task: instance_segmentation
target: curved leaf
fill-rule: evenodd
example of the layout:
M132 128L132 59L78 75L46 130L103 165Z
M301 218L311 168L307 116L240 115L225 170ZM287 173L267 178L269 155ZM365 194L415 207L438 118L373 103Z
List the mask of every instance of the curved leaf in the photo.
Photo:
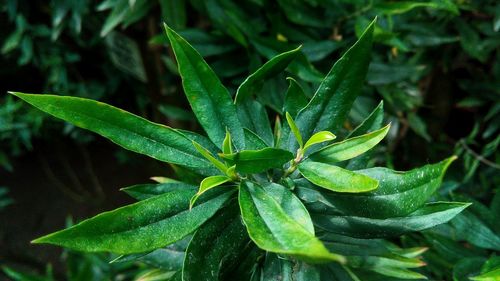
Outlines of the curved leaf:
M361 238L379 238L399 236L406 233L424 230L449 221L470 205L469 203L447 202L428 203L423 207L405 217L399 217L380 219L375 219L351 216L336 216L321 214L312 214L315 225L329 232Z
M11 93L43 111L71 123L76 126L92 131L129 150L146 155L158 160L194 168L210 168L210 163L198 155L191 142L185 135L169 127L154 123L145 119L112 106L99 102L87 99L75 97L51 95L40 95L17 93Z
M306 208L298 198L287 188L281 185L274 183L270 183L262 186L266 193L270 196L279 204L285 213L289 216L296 222L304 227L309 232L314 235L314 227L309 213Z
M169 192L181 190L185 190L196 191L197 186L177 181L173 180L169 180L171 181L160 184L140 184L127 187L120 189L126 193L130 196L138 200L143 200L159 195Z
M351 159L355 157L364 153L372 148L376 145L385 137L388 132L390 128L390 124L383 128L373 132L363 135L355 137L336 143L327 146L320 150L314 153L309 156L310 159L317 162L328 163L333 163Z
M308 139L314 132L323 131L329 131L336 132L342 124L351 108L354 101L361 91L368 68L370 58L374 26L376 19L367 28L355 44L337 61L321 83L313 97L306 107L300 110L295 121L300 130L303 137ZM288 134L286 141L282 144L294 149L295 145Z
M200 186L198 192L191 198L190 203L190 210L196 201L202 194L211 189L227 182L231 180L229 177L221 175L216 175L218 176L211 176L204 179L200 184Z
M33 243L47 243L57 245L76 250L93 252L98 251L107 251L122 254L139 253L154 250L166 246L179 240L191 233L212 216L231 196L233 192L227 192L196 206L189 211L189 200L194 194L192 190L179 191L170 192L95 216L67 229L56 232L34 240Z
M182 78L185 94L198 120L207 133L210 139L219 147L222 145L227 128L232 136L235 147L239 149L244 149L244 141L243 130L236 113L236 109L231 99L229 92L222 84L214 72L195 49L179 35L165 25L165 29L178 64L179 72Z
M266 193L259 185L245 181L241 183L239 191L239 202L244 223L251 238L260 248L268 251L283 254L291 255L308 262L320 262L331 261L344 262L344 257L330 253L318 239L288 215L274 198Z
M239 103L258 92L262 88L264 81L280 73L285 70L288 65L292 62L300 51L300 46L298 48L282 53L274 57L266 63L245 79L242 83L237 90L235 98L235 103Z
M372 218L384 218L405 216L421 207L437 189L441 185L442 179L447 168L456 157L452 157L438 163L427 165L405 172L394 171L386 168L374 168L356 171L357 173L365 175L375 179L379 181L379 188L371 192L360 194L332 194L328 196L328 199L333 205L344 213L352 216L356 216Z
M308 180L316 185L333 191L340 192L355 193L371 191L378 187L378 181L368 176L347 170L340 167L307 160L301 163L300 163L298 167L301 174Z
M305 143L304 148L303 147L304 152L311 146L315 144L323 143L324 142L333 140L337 137L332 133L327 131L321 131L316 133Z

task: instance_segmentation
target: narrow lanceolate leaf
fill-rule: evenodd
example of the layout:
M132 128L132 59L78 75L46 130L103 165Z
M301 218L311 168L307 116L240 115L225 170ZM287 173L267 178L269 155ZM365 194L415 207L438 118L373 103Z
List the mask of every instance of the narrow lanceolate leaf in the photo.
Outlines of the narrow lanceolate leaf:
M231 139L231 135L230 135L229 131L226 131L226 135L223 142L222 148L222 152L225 154L229 154L233 153L232 143Z
M195 230L207 220L214 215L231 196L233 192L227 192L196 206L189 211L189 200L194 194L192 190L170 192L123 207L117 209L113 211L103 213L67 229L36 239L32 243L47 243L57 245L76 250L92 252L99 251L107 251L122 254L139 253L154 250L168 245L181 239Z
M243 173L258 173L266 171L272 168L280 168L286 163L291 160L294 156L291 152L284 150L273 148L268 147L260 150L245 150L237 153L226 155L222 153L221 157L236 165L236 171Z
M177 60L179 71L182 78L184 90L194 113L212 141L218 146L222 145L227 127L231 134L234 144L237 149L244 149L244 141L243 130L237 116L236 109L232 101L229 93L213 71L200 55L189 43L167 26L165 26L166 32Z
M317 144L325 142L334 140L336 137L333 133L326 131L322 131L315 133L306 143L303 149L305 153L309 147L315 144Z
M127 187L120 189L126 193L130 196L138 200L143 200L159 195L169 192L181 190L190 190L195 191L197 188L197 186L185 183L172 180L172 181L167 182L160 184L140 184Z
M299 129L291 116L287 111L286 113L286 118L290 129L294 135L300 148L302 149L304 145L303 143L303 139Z
M241 183L239 191L239 202L243 220L251 239L262 249L275 253L291 255L299 259L310 262L322 262L331 261L344 262L346 258L329 252L321 242L312 234L287 214L276 200L265 191L262 187L255 183L245 181Z
M382 125L384 115L383 102L382 100L377 106L368 116L368 117L351 132L349 134L347 137L348 138L359 136L367 133L373 131L380 129Z
M239 103L255 94L260 91L265 81L284 71L286 68L300 52L300 47L292 50L278 55L267 62L261 67L248 77L245 80L239 87L236 94L235 99L235 103Z
M82 98L52 95L39 95L19 93L11 93L43 111L56 117L64 120L76 126L92 131L109 139L113 142L129 150L146 155L161 161L194 168L209 168L211 163L199 156L188 138L183 134L169 127L154 123L140 117L104 103Z
M285 95L284 112L288 112L294 118L296 117L299 111L307 105L308 99L304 92L302 88L294 78L288 77L287 79L289 82L289 86Z
M227 169L226 165L217 159L212 155L210 151L209 151L205 148L196 142L194 140L192 143L196 150L204 157L211 162L213 166L214 166L224 174L226 173Z
M382 219L374 219L362 217L350 216L335 216L318 213L312 215L315 225L326 231L360 238L376 238L395 237L406 233L424 230L449 221L470 205L469 203L447 202L436 202L427 204L421 208L405 217L397 217Z
M354 101L361 91L369 65L375 19L367 28L363 34L359 39L334 65L322 82L311 100L299 113L295 121L297 125L300 129L303 137L308 138L315 132L326 130L335 132L343 123ZM296 147L288 135L288 139L285 144L292 148Z
M355 137L336 143L330 145L310 155L309 158L314 161L325 163L334 163L350 159L362 154L369 150L379 143L387 134L390 128L390 124L381 129L367 134Z
M230 267L234 266L241 261L241 255L246 255L249 253L244 252L245 247L250 241L245 228L241 221L241 218L236 203L223 209L216 215L196 231L187 249L183 269L183 280L188 281L211 280L218 281L222 272Z
M318 186L334 191L338 192L355 193L371 191L377 188L379 184L377 180L368 176L341 168L337 166L307 160L299 164L299 171L306 179Z
M211 189L227 182L231 180L230 178L226 176L219 175L217 176L211 176L204 179L200 184L200 186L198 192L191 198L190 203L190 208L193 208L192 207L196 201L202 194Z
M375 179L379 181L379 188L371 192L360 194L336 194L328 197L328 199L333 205L344 213L352 216L356 216L372 218L381 218L400 217L412 213L424 205L441 184L445 171L451 163L456 157L455 156L438 163L428 165L405 172L394 171L386 168L374 168L356 171L357 173L365 175Z
M382 100L377 107L370 113L368 117L347 136L347 139L353 137L359 136L380 129L382 125L384 115L383 104ZM348 161L347 169L352 170L357 170L366 168L371 158L371 152L369 151L361 155L352 159Z

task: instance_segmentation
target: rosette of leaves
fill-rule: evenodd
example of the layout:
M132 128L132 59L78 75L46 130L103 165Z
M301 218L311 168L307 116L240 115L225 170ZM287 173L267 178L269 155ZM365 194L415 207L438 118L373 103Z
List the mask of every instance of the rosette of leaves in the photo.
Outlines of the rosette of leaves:
M116 260L142 260L170 273L169 278L187 280L274 280L278 278L300 280L362 280L395 278L416 279L425 277L412 269L425 265L417 258L425 248L403 249L383 239L409 232L422 230L446 222L466 208L469 204L454 202L440 202L426 203L440 185L445 171L454 158L405 172L376 167L366 169L369 158L367 152L383 139L391 126L382 126L383 108L382 103L355 129L341 141L333 142L361 88L369 65L374 25L373 21L359 39L333 66L311 99L304 95L299 84L292 78L284 99L284 115L275 117L273 130L266 108L253 98L262 88L263 81L284 70L299 52L299 48L279 55L266 63L247 78L238 88L234 99L199 53L177 33L166 26L166 32L177 61L185 93L194 113L207 136L154 123L109 105L86 99L65 96L12 93L37 108L80 127L96 132L125 148L171 164L183 175L180 180L158 178L159 184L135 185L124 190L137 199L137 203L103 213L64 230L36 239L33 243L47 243L82 251L107 251L124 255ZM199 175L203 179L192 184Z

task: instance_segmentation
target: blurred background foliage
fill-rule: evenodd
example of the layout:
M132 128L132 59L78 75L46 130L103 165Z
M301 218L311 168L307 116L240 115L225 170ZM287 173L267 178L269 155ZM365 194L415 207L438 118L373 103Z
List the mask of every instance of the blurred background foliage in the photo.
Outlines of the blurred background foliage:
M363 94L358 99L344 128L354 128L383 99L386 111L386 121L391 122L393 128L384 146L375 151L373 164L382 163L397 169L407 169L455 154L460 158L452 167L436 200L450 198L475 204L449 223L419 234L405 236L398 242L405 246L424 246L430 249L422 255L428 264L421 272L434 280L469 280L469 276L485 275L473 280L491 280L487 272L500 271L500 227L500 197L497 192L500 181L500 34L500 2L493 0L432 0L410 1L368 0L239 0L149 0L57 0L45 1L1 0L0 61L0 166L4 175L31 173L17 168L18 161L31 157L33 143L44 142L58 147L63 139L76 143L85 149L95 141L92 135L69 125L64 125L4 94L8 90L38 93L43 92L78 96L101 100L170 126L197 129L183 95L174 59L162 27L162 21L181 33L205 58L233 93L246 76L273 56L301 45L301 56L287 68L287 72L268 79L256 97L268 106L269 112L281 112L290 77L306 81L300 85L309 96L335 60L356 38L373 17L378 16L373 56ZM127 280L137 278L144 269L141 265L111 267L107 262L110 257L67 253L61 258L66 264L68 280ZM4 273L14 280L54 280L49 266L45 275L26 279L12 267L3 267ZM91 181L87 197L67 192L68 200L89 201L100 195L97 181ZM6 213L13 204L6 187L0 188L0 207ZM139 160L121 151L111 151L118 166ZM75 264L106 275L78 279ZM50 169L45 164L45 172L50 178ZM162 272L153 272L150 281Z

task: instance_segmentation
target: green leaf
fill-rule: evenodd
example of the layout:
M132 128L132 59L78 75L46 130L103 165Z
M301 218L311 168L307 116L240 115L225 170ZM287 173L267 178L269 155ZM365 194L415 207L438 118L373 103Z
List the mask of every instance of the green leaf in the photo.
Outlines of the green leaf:
M65 96L24 94L11 92L11 93L43 111L71 123L76 126L92 131L129 150L146 155L158 160L193 168L210 168L210 163L198 155L191 142L185 135L169 127L154 123L135 115L106 104L87 99Z
M208 160L219 170L224 174L226 174L228 167L223 163L217 159L212 155L210 151L199 144L197 142L193 141L192 143L196 150L204 157Z
M284 71L289 64L294 60L299 52L300 54L300 46L298 48L285 52L276 56L267 62L244 80L237 90L235 98L235 103L239 103L255 94L262 89L263 84L267 79L271 78Z
M424 230L449 221L470 205L469 203L447 202L438 202L434 203L429 203L405 217L394 217L382 219L374 219L362 217L350 216L336 216L319 213L312 215L315 225L326 231L360 238L374 238L395 237L406 233Z
M209 190L213 188L223 184L231 180L229 177L225 176L217 175L218 176L213 176L205 178L200 184L200 186L198 192L191 198L190 203L190 210L194 204L199 197L204 193Z
M179 240L191 233L216 213L231 196L233 192L226 192L189 210L189 200L195 193L190 190L179 190L154 197L111 211L100 214L71 227L34 240L33 243L49 243L80 251L94 252L99 251L107 251L122 254L139 253L154 250L166 246Z
M239 210L235 204L223 209L196 231L187 249L183 269L183 281L213 280L217 281L222 272L237 264L241 259L241 255L246 255L244 248L250 241L240 217Z
M160 184L140 184L127 187L120 189L126 193L130 196L138 200L143 200L159 195L169 192L181 190L190 190L195 191L197 188L197 186L177 181L173 180Z
M235 146L238 150L244 148L244 139L243 130L236 113L236 109L227 90L210 67L193 47L179 35L165 25L165 29L178 64L179 71L183 81L183 87L192 109L200 123L207 133L212 142L218 145L222 145L227 127L231 135Z
M264 106L258 102L251 99L249 99L237 104L237 108L238 116L244 128L251 131L257 135L266 142L266 146L272 146L273 142L273 134L269 120L268 115ZM247 146L246 149L250 149Z
M291 116L287 111L286 114L286 119L288 123L289 127L294 135L298 143L300 148L302 149L304 144L303 143L302 135L301 134L299 129Z
M298 197L287 188L281 185L274 183L267 183L269 184L262 185L262 187L266 193L274 199L281 207L285 213L289 216L296 222L309 232L314 235L314 227L309 213Z
M308 99L299 83L294 79L290 77L286 77L289 82L289 86L285 95L284 112L288 112L294 118L296 117L299 111L307 105Z
M377 180L365 175L354 172L336 166L308 160L299 164L298 168L301 174L308 180L316 185L336 192L355 193L371 191L377 188L379 184Z
M266 171L272 168L281 168L284 164L293 159L294 155L288 151L275 148L268 148L270 147L259 150L245 150L240 152L227 155L222 153L221 157L236 165L236 171L244 173L258 173Z
M435 164L426 165L406 172L401 172L395 171L385 168L374 168L356 171L356 172L370 177L379 181L379 188L369 193L357 194L337 194L328 196L328 199L333 205L344 213L352 216L356 216L372 218L381 218L400 217L412 213L424 205L441 184L445 172L451 162L457 158L454 156Z
M500 266L487 272L473 277L470 277L470 280L479 281L496 281L500 279Z
M368 116L368 117L351 132L349 134L346 139L353 137L359 136L367 133L373 131L380 129L382 125L384 114L383 101L381 101L377 106Z
M239 202L244 223L251 238L261 249L272 252L282 254L291 255L299 259L309 262L317 262L336 261L341 263L345 261L344 257L329 252L321 242L302 226L287 214L280 205L273 197L266 193L262 187L255 183L245 181L241 183L239 191Z
M369 132L377 130L381 128L384 116L383 101L381 101L377 107L369 114L367 118L352 131L347 137L347 139L365 134ZM350 160L347 166L347 169L352 170L357 170L367 168L369 162L371 158L371 150L365 153L354 158Z
M310 155L309 158L310 159L317 162L330 163L334 163L350 159L362 154L369 150L379 143L387 134L390 128L390 124L381 129L367 134L355 137L336 143L330 145Z
M310 146L328 141L334 140L336 137L333 133L326 131L322 131L315 133L306 143L303 149L305 153Z
M330 131L335 132L341 127L357 96L360 94L367 71L370 58L374 25L376 20L374 20L367 28L363 34L355 44L337 61L321 83L313 97L306 107L299 111L296 120L296 124L300 128L303 138L309 138L314 132L323 131ZM282 144L293 148L296 147L290 139L290 135L286 141Z
M268 147L268 144L261 138L253 132L245 128L244 127L244 131L246 147L249 150L258 150L263 149Z
M223 142L222 148L222 152L225 154L232 154L233 152L231 137L231 136L229 132L230 131L226 131L226 135Z

